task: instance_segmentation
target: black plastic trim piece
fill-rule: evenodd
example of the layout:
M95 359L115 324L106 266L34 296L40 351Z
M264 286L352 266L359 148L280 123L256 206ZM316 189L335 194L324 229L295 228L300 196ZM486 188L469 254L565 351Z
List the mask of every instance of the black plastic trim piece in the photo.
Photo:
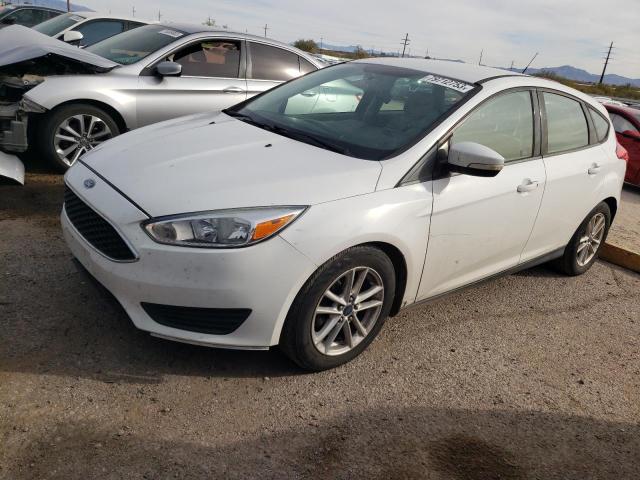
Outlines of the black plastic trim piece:
M150 318L161 325L181 330L216 335L227 335L237 330L253 311L246 308L208 308L176 306L142 302L141 306Z

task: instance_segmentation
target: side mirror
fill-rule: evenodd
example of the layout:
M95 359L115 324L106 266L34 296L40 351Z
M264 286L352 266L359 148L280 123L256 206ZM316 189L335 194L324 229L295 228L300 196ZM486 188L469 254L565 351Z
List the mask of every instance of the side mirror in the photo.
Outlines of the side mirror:
M640 132L639 132L636 130L626 130L621 133L621 134L626 137L638 140L640 140Z
M178 63L170 61L164 61L159 63L156 67L156 72L159 76L164 77L176 77L181 75L182 71L182 65Z
M504 166L504 157L490 148L475 142L463 142L452 145L449 149L448 158L447 162L450 170L461 173L474 176L492 177L497 175L501 171Z
M79 44L80 42L84 37L82 33L78 31L75 31L71 30L73 31L68 31L64 33L63 37L63 41L66 43L77 43Z

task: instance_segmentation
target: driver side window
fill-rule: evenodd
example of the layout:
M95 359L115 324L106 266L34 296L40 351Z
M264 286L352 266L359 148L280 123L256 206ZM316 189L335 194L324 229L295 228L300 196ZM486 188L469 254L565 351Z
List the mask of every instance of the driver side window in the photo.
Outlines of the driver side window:
M221 39L211 39L192 44L168 56L167 60L182 64L182 77L201 77L238 78L240 65L240 42L231 40Z
M490 148L502 155L506 162L520 160L533 156L534 136L534 120L531 93L527 91L519 91L503 94L487 101L474 110L454 132L451 140L452 144L463 142L475 142Z

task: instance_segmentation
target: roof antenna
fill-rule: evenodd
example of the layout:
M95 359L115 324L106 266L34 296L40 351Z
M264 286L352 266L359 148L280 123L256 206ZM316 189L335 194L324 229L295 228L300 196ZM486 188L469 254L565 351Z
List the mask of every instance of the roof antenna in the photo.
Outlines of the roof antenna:
M520 72L524 74L532 63L537 56L538 54L538 52L537 51L531 60L527 65L522 71L523 72Z

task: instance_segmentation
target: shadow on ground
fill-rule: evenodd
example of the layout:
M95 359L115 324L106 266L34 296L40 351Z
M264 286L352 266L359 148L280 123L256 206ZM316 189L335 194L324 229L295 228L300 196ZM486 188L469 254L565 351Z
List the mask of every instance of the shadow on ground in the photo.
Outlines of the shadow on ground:
M54 478L66 479L133 478L242 478L433 479L474 480L569 479L636 479L640 466L640 426L597 421L587 418L531 412L442 410L432 409L401 409L397 410L372 410L341 417L323 425L309 425L275 434L266 434L219 448L215 446L215 434L205 435L201 443L142 437L133 432L107 432L94 423L65 423L52 427L49 433L24 446L21 455L4 473L11 479Z

